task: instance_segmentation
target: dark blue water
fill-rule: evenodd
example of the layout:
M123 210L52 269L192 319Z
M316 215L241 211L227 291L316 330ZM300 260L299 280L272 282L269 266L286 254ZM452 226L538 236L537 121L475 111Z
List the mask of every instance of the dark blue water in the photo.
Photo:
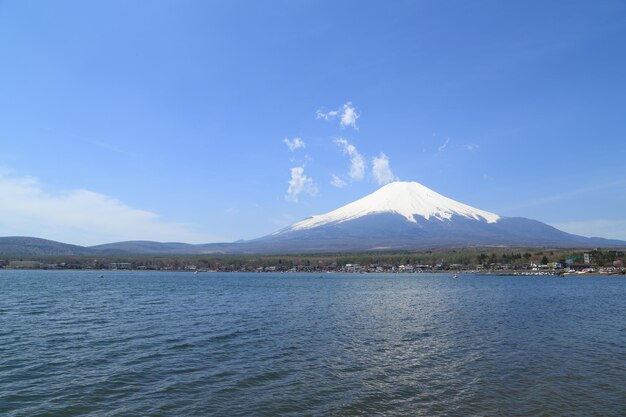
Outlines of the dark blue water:
M162 416L347 415L488 416L499 415L534 416L626 416L626 279L622 277L491 277L465 276L456 280L447 275L345 275L263 274L107 273L105 279L98 279L99 272L0 271L0 416Z

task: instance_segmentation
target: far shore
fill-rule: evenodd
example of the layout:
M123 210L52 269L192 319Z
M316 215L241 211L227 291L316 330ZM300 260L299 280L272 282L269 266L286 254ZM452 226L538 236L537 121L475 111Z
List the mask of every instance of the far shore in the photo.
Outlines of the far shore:
M531 276L553 275L557 276L580 275L626 275L626 250L622 249L509 248L472 247L465 248L430 249L417 251L307 254L232 255L222 254L193 255L123 254L98 257L57 255L43 256L10 256L0 257L0 270L90 270L104 273L108 271L158 271L195 273L226 272L275 273L388 273L409 274L432 273Z
M285 271L267 270L258 271L238 270L194 270L172 269L100 269L86 268L82 269L72 268L0 268L0 272L3 271L72 271L95 272L100 274L109 273L134 272L151 272L164 273L171 272L196 275L201 274L214 274L218 273L239 274L305 274L322 276L328 274L357 275L364 275L371 274L380 275L384 274L403 275L415 275L432 274L451 275L456 277L469 276L500 276L504 277L519 276L525 276L532 277L541 276L564 277L607 276L626 276L626 269L616 270L618 271L602 269L590 271L531 271L509 270L486 271L482 270L424 270L408 272L406 271L354 271L336 270L310 271L295 271L289 270Z

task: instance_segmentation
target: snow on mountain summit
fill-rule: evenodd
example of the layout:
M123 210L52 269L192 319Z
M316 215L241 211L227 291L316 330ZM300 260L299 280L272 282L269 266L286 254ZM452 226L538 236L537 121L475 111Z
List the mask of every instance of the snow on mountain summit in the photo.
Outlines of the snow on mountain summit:
M289 231L307 229L332 223L339 223L372 214L393 213L405 217L407 221L417 223L416 216L422 217L428 221L432 218L440 221L449 220L454 216L459 216L489 223L496 223L501 217L496 214L474 208L446 197L416 182L402 182L398 181L387 184L371 194L328 213L310 217L295 224L282 231Z

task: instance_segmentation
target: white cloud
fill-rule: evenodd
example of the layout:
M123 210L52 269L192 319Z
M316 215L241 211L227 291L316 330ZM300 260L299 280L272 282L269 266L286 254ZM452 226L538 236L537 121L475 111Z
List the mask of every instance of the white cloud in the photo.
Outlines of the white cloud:
M320 110L316 110L316 118L326 120L326 121L336 119L334 118L340 117L340 125L342 128L350 126L354 129L358 129L356 123L357 120L360 116L351 102L347 102L340 109L327 112L324 112Z
M365 169L365 161L360 154L355 154L351 159L351 163L350 170L349 174L351 179L357 181L364 179Z
M130 207L118 200L107 195L83 189L78 189L63 193L50 193L45 191L42 184L34 177L19 177L1 170L0 172L0 236L16 235L40 237L70 243L85 245L92 245L117 241L135 240L178 241L194 243L204 243L216 240L194 231L190 225L163 221L156 213Z
M299 202L299 195L303 192L313 195L317 194L318 189L311 178L304 175L304 167L295 167L291 169L291 178L288 182L289 186L285 198L286 200L294 202Z
M551 225L559 229L570 233L590 237L600 237L614 239L626 240L626 220L592 219L594 220L579 221L556 223L551 223Z
M472 151L479 148L479 145L475 144L466 144L462 146L468 151Z
M373 158L372 163L372 173L375 179L379 185L384 185L396 180L397 179L393 174L389 165L389 158L385 154L381 152L379 156Z
M323 119L327 121L336 118L339 114L339 110L337 110L326 112L322 112L321 110L317 110L316 113L316 119Z
M334 143L342 148L343 152L350 157L350 168L349 175L352 181L358 181L363 179L365 174L365 167L366 165L365 160L361 154L358 151L355 146L351 144L346 140L342 138L334 139Z
M340 124L342 127L351 126L357 130L356 121L360 116L356 111L351 102L349 102L343 105L343 112L342 112Z
M445 142L441 145L438 147L437 154L438 155L445 151L445 150L450 142L450 138L447 138Z
M330 183L333 186L337 188L342 188L346 186L347 185L346 181L345 181L336 175L332 174L332 179Z
M301 138L297 137L292 140L285 138L283 141L292 152L298 149L305 148L305 143Z

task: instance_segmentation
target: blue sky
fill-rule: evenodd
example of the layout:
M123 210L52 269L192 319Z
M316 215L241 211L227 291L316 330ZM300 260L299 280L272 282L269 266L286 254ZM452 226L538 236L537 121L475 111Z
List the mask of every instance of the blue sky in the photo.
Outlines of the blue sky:
M32 235L82 245L134 239L203 242L255 238L311 215L326 212L368 194L390 179L417 181L449 197L500 215L530 217L578 234L626 239L626 2L609 0L593 2L409 1L379 2L274 1L270 2L216 1L0 1L0 235Z

